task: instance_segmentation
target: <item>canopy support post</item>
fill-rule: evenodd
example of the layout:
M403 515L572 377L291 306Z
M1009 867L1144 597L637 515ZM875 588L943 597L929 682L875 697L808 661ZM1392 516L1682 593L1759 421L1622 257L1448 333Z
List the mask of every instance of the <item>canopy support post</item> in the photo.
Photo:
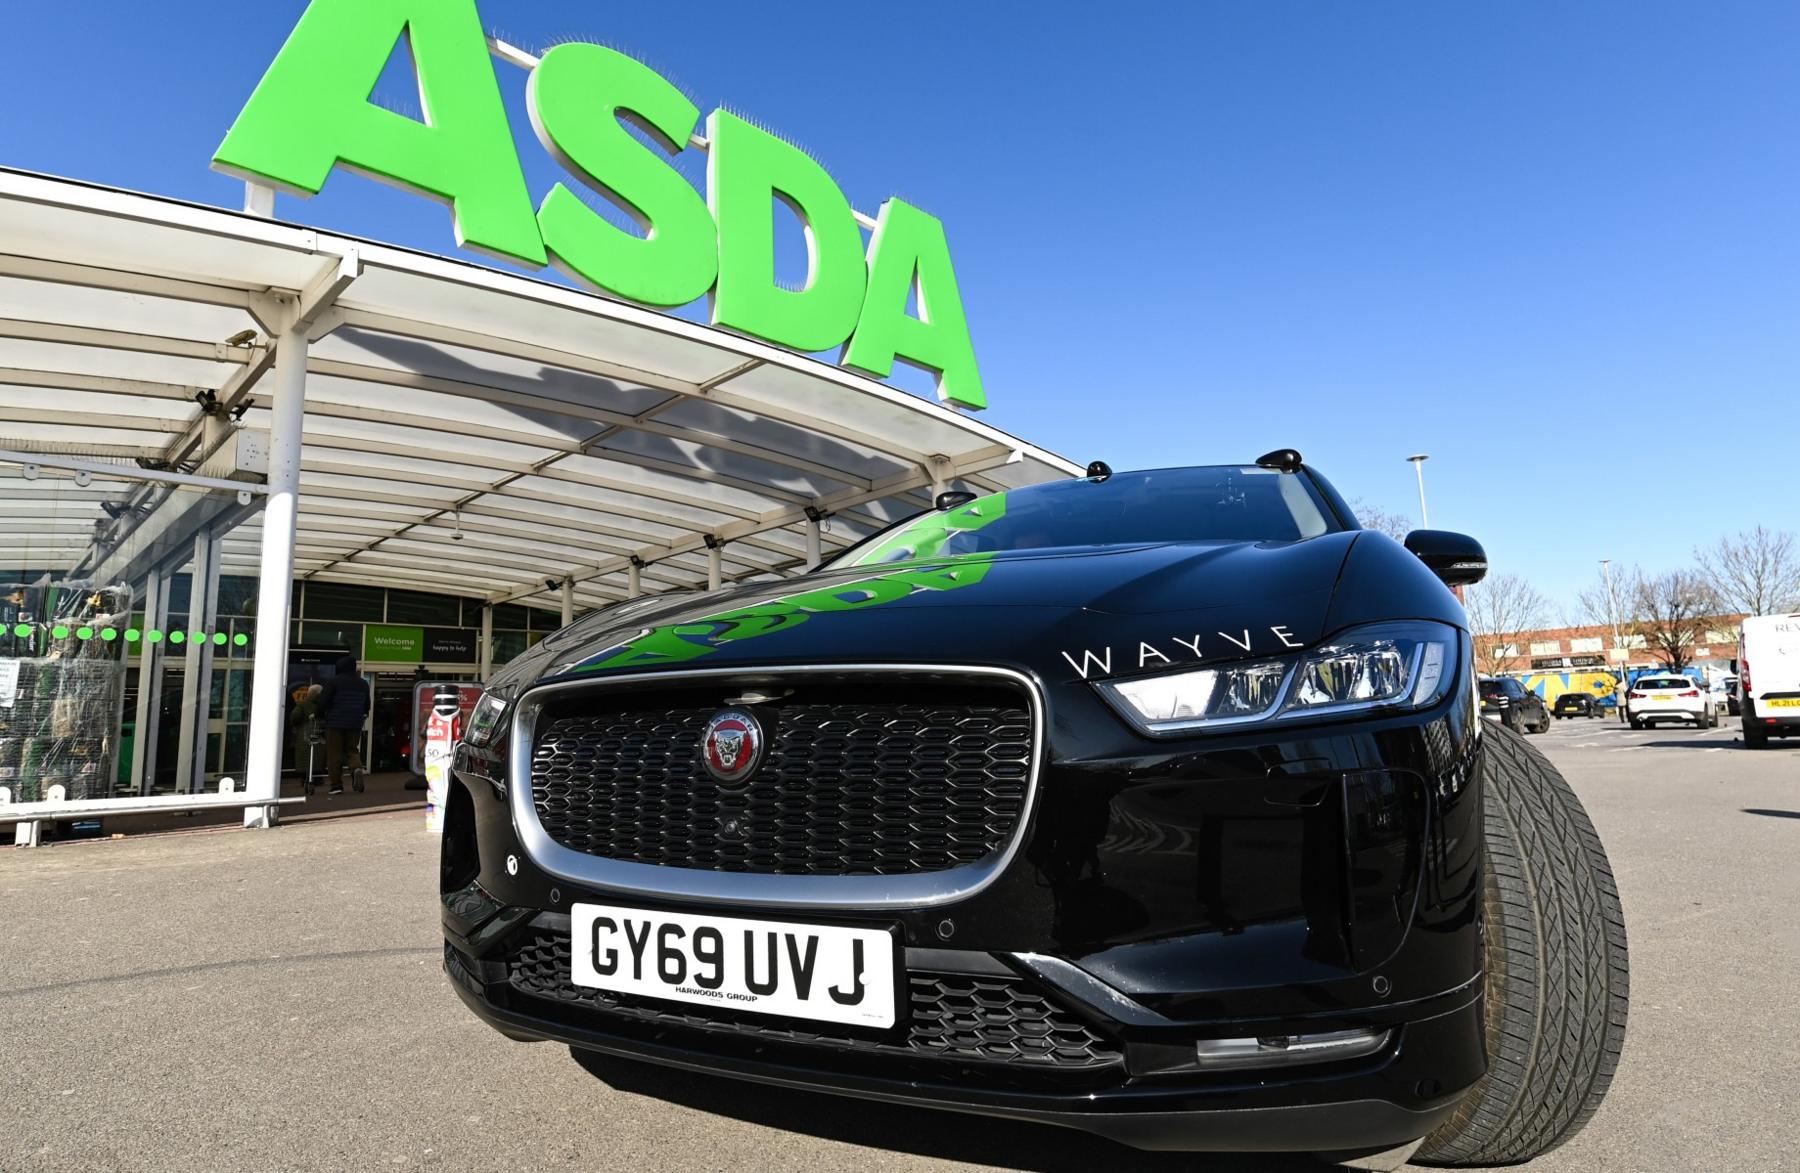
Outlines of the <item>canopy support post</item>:
M493 606L485 603L481 609L479 666L478 671L478 679L485 686L491 678L493 658L492 650L493 634Z
M572 577L565 577L561 583L561 623L565 628L573 621L574 613L574 590Z
M211 638L216 622L220 545L209 524L195 535L191 581L177 762L176 789L181 793L204 791L209 738L211 683L214 659Z
M805 539L805 570L809 571L817 567L822 559L822 521L815 511L809 511Z
M722 559L720 547L710 536L707 551L708 591L718 591L722 584Z
M638 560L634 557L627 569L627 598L637 598L642 594L641 581L641 566Z
M149 796L154 786L160 721L163 666L162 639L167 627L169 574L167 568L159 565L149 573L146 586L143 629L137 644L138 660L138 683L136 699L134 744L131 771L131 789L140 796ZM153 631L159 633L153 641L148 634Z
M243 815L246 828L271 828L278 822L286 705L285 700L308 351L308 329L296 307L280 333L275 361L268 445L267 493L262 520L255 647L245 791L249 797L264 800L268 805L246 805Z

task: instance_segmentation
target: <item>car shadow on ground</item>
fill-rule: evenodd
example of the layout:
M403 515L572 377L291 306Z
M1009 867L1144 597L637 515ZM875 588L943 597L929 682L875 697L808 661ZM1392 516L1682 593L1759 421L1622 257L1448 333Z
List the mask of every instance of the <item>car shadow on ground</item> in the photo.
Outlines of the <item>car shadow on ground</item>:
M1740 808L1743 813L1775 818L1800 819L1800 811L1781 810L1760 808Z
M1703 739L1696 738L1683 740L1665 740L1647 741L1639 743L1642 748L1669 748L1696 749L1737 748L1741 747L1741 741L1734 739Z
M1066 1128L860 1100L701 1074L571 1049L571 1055L584 1070L614 1089L766 1127L834 1141L936 1159L1044 1173L1090 1173L1097 1169L1129 1167L1136 1173L1183 1170L1192 1173L1317 1173L1325 1167L1307 1156L1286 1154L1207 1154L1144 1152Z

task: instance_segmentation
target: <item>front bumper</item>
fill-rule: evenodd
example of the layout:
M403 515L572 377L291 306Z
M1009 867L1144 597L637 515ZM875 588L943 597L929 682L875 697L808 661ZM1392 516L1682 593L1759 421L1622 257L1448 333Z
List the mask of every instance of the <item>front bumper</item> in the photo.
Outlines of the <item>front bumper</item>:
M987 955L909 949L906 969L937 983L961 969L988 989L1012 983L1059 997L1056 1030L1067 1050L1084 1040L1090 1055L1075 1066L982 1059L971 1046L956 1058L895 1056L896 1047L868 1038L829 1038L774 1019L766 1026L719 1021L686 1008L640 1002L603 1011L566 983L524 980L522 964L474 960L456 943L445 943L445 971L465 1005L510 1039L547 1042L757 1083L1076 1128L1149 1150L1228 1151L1380 1150L1418 1139L1449 1117L1464 1088L1444 1088L1446 1056L1479 1056L1481 1047L1480 981L1424 1007L1392 1007L1393 1035L1378 1055L1291 1072L1234 1072L1201 1077L1153 1070L1171 1051L1156 1035L1110 1019L1045 982L1030 984ZM526 921L526 936L541 936L542 920Z
M1627 713L1630 718L1642 721L1661 720L1684 720L1698 723L1705 721L1707 710L1702 707L1652 706L1628 708Z
M1480 995L1478 735L1469 693L1454 694L1435 711L1349 725L1146 744L1083 687L1047 697L1055 716L1034 811L1007 866L976 889L930 905L807 907L744 903L725 909L665 890L600 888L538 865L505 794L506 755L462 755L448 810L443 888L447 970L464 1001L502 1033L780 1085L1073 1126L1146 1148L1209 1150L1347 1150L1395 1147L1430 1132L1485 1069ZM583 901L785 920L816 919L891 927L901 939L914 1000L892 1032L866 1032L586 991L568 982L568 911ZM1207 1071L1196 1065L1196 1041L1378 1028L1391 1033L1377 1054L1287 1070ZM920 986L940 990L940 1004L919 1004Z

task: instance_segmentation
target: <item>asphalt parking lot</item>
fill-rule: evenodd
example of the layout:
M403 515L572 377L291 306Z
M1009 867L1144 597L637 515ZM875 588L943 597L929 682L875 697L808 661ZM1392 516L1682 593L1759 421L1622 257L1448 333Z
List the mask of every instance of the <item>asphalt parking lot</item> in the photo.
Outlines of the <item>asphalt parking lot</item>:
M415 811L289 825L275 832L206 831L0 852L0 974L1 1102L0 1169L631 1169L1088 1170L1295 1171L1317 1167L1303 1160L1140 1154L1061 1130L905 1110L617 1064L591 1075L561 1048L508 1043L465 1012L440 975L434 876L437 846ZM1738 748L1736 729L1630 731L1614 721L1564 720L1533 740L1565 771L1591 809L1617 870L1631 936L1633 1000L1626 1054L1610 1098L1588 1130L1533 1170L1800 1170L1800 1061L1800 911L1800 741L1753 753Z

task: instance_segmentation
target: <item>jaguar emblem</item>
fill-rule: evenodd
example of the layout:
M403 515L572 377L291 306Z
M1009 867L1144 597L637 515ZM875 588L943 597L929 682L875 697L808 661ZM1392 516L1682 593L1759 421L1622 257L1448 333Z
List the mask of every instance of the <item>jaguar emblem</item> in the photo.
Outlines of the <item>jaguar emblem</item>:
M763 731L755 716L748 711L733 708L720 711L707 721L701 740L701 756L707 772L722 784L735 784L747 780L760 762L765 746Z

